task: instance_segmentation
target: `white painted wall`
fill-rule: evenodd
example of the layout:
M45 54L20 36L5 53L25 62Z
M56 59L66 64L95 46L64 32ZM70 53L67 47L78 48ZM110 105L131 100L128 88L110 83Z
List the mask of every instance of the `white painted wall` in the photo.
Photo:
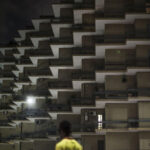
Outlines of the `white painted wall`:
M32 23L36 31L39 31L40 23L49 23L50 21L50 19L32 19Z
M95 22L96 28L96 32L101 33L101 32L104 33L105 29L105 24L122 23L135 23L133 22L137 19L150 19L150 14L127 14L126 13L125 18L96 18Z
M94 13L94 10L88 9L83 10L85 9L82 10L80 9L81 10L77 9L74 9L74 13L73 11L74 15L74 24L82 24L82 15L86 13Z
M104 9L104 0L95 0L95 8L96 10L100 10L103 11Z
M66 24L62 23L64 24L56 23L58 24L54 23L56 24L53 23L51 24L54 35L54 37L58 38L59 36L60 38L60 28L65 28L63 27L68 28L72 26L72 24Z
M75 46L82 46L82 36L87 35L96 35L99 33L91 32L85 32L81 31L79 32L75 31L74 33L73 31L73 41Z
M52 7L54 14L54 15L56 18L60 17L60 9L63 8L72 8L74 6L71 4L53 4Z

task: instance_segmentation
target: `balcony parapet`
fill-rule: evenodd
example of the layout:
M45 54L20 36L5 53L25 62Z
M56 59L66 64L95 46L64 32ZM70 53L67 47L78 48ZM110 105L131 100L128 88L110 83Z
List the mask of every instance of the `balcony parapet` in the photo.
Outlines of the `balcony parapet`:
M117 99L124 98L133 97L142 96L140 95L145 96L150 96L150 88L142 88L140 89L129 89L122 91L113 90L109 91L111 90L107 91L109 90L105 91L106 90L102 91L99 91L95 92L95 96L101 98L107 98L105 99L109 98L113 98Z
M52 53L50 49L40 48L42 49L30 50L29 49L26 53L25 51L25 55L32 56L43 56L52 55Z
M26 74L29 76L37 76L40 75L38 76L42 75L44 76L45 75L51 75L51 73L49 69L50 68L46 69L35 69L26 71Z
M43 97L47 96L51 95L50 94L48 90L46 89L42 89L38 90L40 89L30 90L31 89L25 90L26 89L22 90L21 90L23 95L28 95L41 96L45 96Z
M74 2L74 0L54 0L56 1L52 3L54 4L73 4Z
M72 50L72 55L95 55L95 51L94 47L73 47Z
M91 79L95 79L95 73L93 72L89 72L79 71L81 72L76 72L72 73L72 78L73 80L84 79L88 79L86 80Z
M71 111L71 107L69 105L57 104L48 104L46 107L47 111L55 111L53 112L58 111L58 112L61 111Z
M93 98L80 97L76 97L74 98L69 99L71 100L71 105L82 105L80 106L84 105L88 105L86 106L90 105L88 106L95 105L95 99Z
M72 25L73 31L83 31L81 32L87 31L87 32L92 30L93 32L95 29L95 25L93 24L94 25L81 24L74 24L76 25Z
M27 64L31 64L33 63L29 60L31 59L24 58L20 58L22 59L19 59L16 61L16 65Z
M0 87L0 93L3 94L9 94L7 93L12 94L13 92L13 90L9 87Z
M50 40L50 44L72 44L73 42L73 41L72 37L68 37L64 38L51 38Z
M72 83L68 81L69 82L65 81L57 81L53 82L49 82L48 84L48 88L53 89L59 89L68 88L72 88Z
M5 72L7 71L4 71L0 72L0 78L14 78L16 76L11 72L7 72L9 71Z
M0 63L4 63L15 62L16 61L15 57L11 56L7 56L7 58L5 55L4 57L0 57Z
M52 59L49 61L49 65L52 66L64 66L73 65L73 63L72 59Z
M75 3L73 6L74 9L94 9L95 6L94 3Z

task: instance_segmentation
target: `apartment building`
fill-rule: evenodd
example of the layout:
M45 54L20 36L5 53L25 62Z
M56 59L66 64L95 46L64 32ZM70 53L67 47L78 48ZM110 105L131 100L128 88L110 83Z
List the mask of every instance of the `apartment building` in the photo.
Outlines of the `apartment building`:
M0 150L54 150L55 144L59 140L58 135L57 128L61 120L69 120L72 124L72 136L78 140L83 146L84 150L150 150L150 0L57 0L52 4L53 16L42 16L37 19L32 19L33 26L23 30L18 30L20 37L15 38L16 43L0 47Z

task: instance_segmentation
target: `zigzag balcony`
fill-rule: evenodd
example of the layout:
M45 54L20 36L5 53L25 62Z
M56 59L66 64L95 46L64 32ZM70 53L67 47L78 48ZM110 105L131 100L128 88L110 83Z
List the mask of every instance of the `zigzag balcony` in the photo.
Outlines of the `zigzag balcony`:
M72 24L72 29L75 33L77 31L88 32L92 32L93 31L94 33L95 29L95 25L81 24L74 24L73 26Z
M46 129L30 132L25 132L18 134L12 134L9 136L4 138L4 137L1 138L1 142L5 142L4 143L9 141L12 140L17 139L17 140L21 139L24 140L22 139L33 138L34 139L39 138L37 139L41 138L45 138L43 139L47 138L48 135L56 135L57 133L56 132L57 130L55 125L54 127L51 127Z
M73 97L69 100L71 101L71 105L76 106L89 106L93 105L94 107L95 103L95 98L90 97L92 98L84 97Z
M121 42L122 43L126 42L126 39L149 39L150 37L150 33L149 35L150 31L149 30L145 31L143 31L137 30L136 32L128 34L120 35L106 35L105 33L104 37L104 41L107 43L111 43L109 42L116 43L114 42L118 43Z
M57 0L52 3L54 4L73 4L74 2L74 0Z
M12 120L18 120L18 118L22 118L35 117L48 117L49 116L47 112L43 109L25 109L19 113L15 114L16 115L11 115L10 118Z
M150 67L150 61L145 59L141 59L136 61L135 59L134 61L134 57L131 61L125 61L127 62L120 64L122 63L113 63L115 62L111 63L112 62L108 63L109 62L105 63L105 70L125 70L129 67L136 68L141 68L142 67L143 68Z
M49 82L48 84L48 88L51 89L72 89L72 83L69 81L52 81L54 82Z
M7 120L0 120L0 127L3 126L10 126L9 123L11 123Z
M95 73L94 72L80 71L81 72L76 72L72 73L71 77L73 81L74 80L92 80L90 79L94 80L95 78Z
M15 77L13 73L8 71L7 72L3 70L4 71L0 71L0 78L14 78Z
M11 103L0 103L0 109L2 110L3 109L7 110L8 109L12 109L10 106Z
M32 47L33 45L30 39L26 39L26 40L19 41L18 44L19 46L24 47Z
M73 6L74 9L94 9L95 5L94 3L85 3L77 2L79 3L75 3Z
M7 87L1 86L0 89L0 95L3 94L3 95L8 94L12 94L13 93L13 89L11 87Z
M21 58L16 61L16 65L25 65L32 64L31 60L28 58Z
M52 55L52 53L50 49L40 48L42 49L38 49L32 50L33 49L25 51L25 56L29 56L31 57L38 56L36 57L41 56L39 57L43 56L47 56L50 55L48 56Z
M85 55L95 55L95 48L93 47L73 47L72 50L72 55L82 55L80 56Z
M0 63L6 64L5 63L7 64L8 63L15 63L16 60L15 57L11 56L2 56L4 57L0 57Z
M50 112L62 112L71 111L71 106L63 104L54 104L46 103L46 110Z
M54 38L50 39L50 44L72 44L73 42L73 41L72 37L66 37L62 38Z
M72 66L73 64L73 63L72 59L65 59L61 58L59 59L53 59L49 60L49 63L50 67L53 66Z
M14 79L16 83L23 82L30 82L29 78L27 77L29 76L21 76L23 77L16 78Z
M70 23L68 24L73 23L73 18L68 18L61 17L57 18L53 18L51 22L52 23Z
M129 89L121 91L113 90L109 91L111 90L100 91L96 91L95 94L96 98L100 98L111 99L109 98L113 99L116 99L125 98L125 99L129 97L133 97L144 96L149 97L150 95L150 89L148 88L142 88L138 89Z
M53 31L39 31L37 32L29 33L29 36L32 37L51 37L53 35L52 32Z
M37 69L27 70L26 73L28 76L50 76L51 74L50 70L49 69L49 68L45 69Z
M119 120L114 120L110 121L112 120L101 121L99 122L95 121L84 124L81 125L80 130L83 132L95 132L99 133L104 132L109 132L109 129L113 129L111 131L119 130L121 131L125 131L125 130L129 132L132 131L130 132L137 130L135 131L140 131L140 128L143 130L144 130L144 128L139 127L138 124L144 122L149 123L150 121L150 119L145 120L133 119L129 119L125 121ZM150 128L148 127L146 128L145 129L145 131L150 130ZM119 127L117 126L125 126L123 127L117 128ZM100 123L100 128L99 126Z
M138 13L136 14L141 13L147 13L145 5L134 5L134 3L131 3L124 5L123 8L119 7L119 4L117 9L117 6L114 10L113 5L112 3L112 8L110 4L108 7L105 3L104 13L104 16L99 15L101 16L99 17L115 17L119 18L117 17L122 17L127 13Z
M39 97L43 96L41 97L49 96L50 94L48 90L46 89L36 89L34 90L30 89L32 90L28 89L29 90L25 89L27 90L23 89L21 90L23 95L25 96L28 95L26 96L31 95L33 95Z

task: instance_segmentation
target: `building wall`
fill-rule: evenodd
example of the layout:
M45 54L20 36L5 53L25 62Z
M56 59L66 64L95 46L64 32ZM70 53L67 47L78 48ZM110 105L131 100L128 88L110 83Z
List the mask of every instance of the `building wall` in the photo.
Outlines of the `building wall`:
M145 120L143 119L148 120L150 119L150 108L149 110L150 106L150 102L139 102L138 105L138 116L140 120ZM139 125L139 127L150 127L150 122L140 122Z
M105 140L106 142L106 150L137 150L138 148L138 134L136 133L108 133L106 136Z
M104 141L105 137L102 135L84 135L81 137L83 148L85 150L99 150L98 147L98 141Z

